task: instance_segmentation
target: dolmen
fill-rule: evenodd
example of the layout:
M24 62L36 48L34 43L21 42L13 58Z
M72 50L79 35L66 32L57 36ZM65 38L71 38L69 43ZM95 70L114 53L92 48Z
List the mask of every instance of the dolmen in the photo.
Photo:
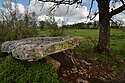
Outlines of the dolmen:
M1 52L8 53L12 53L12 56L18 59L23 60L31 61L35 61L39 59L41 59L49 55L50 55L64 51L70 49L72 49L79 45L82 41L83 40L82 37L68 36L62 36L60 37L37 37L27 38L19 40L9 41L4 42L1 47Z

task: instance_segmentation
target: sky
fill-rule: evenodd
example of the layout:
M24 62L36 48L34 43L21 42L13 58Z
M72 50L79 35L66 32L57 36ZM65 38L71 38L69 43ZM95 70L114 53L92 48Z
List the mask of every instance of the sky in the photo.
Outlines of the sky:
M29 0L17 0L17 1L25 6L27 6L29 4ZM0 8L2 8L2 3L7 0L0 0ZM16 0L11 0L14 1Z
M68 5L60 5L59 8L56 9L51 12L49 10L54 4L49 2L47 3L39 2L35 0L11 0L13 4L13 7L15 3L13 2L15 1L19 2L17 3L18 7L20 13L24 14L26 9L27 8L28 8L28 12L30 13L35 12L37 16L37 19L38 21L43 20L49 19L50 16L54 16L56 21L64 21L68 24L71 24L83 22L88 22L91 20L87 20L87 17L89 13L89 9L91 4L91 0L83 0L83 5L81 6L79 6L75 4L70 6ZM96 0L94 0L94 2L92 10L92 15L93 13L98 11ZM120 14L115 17L119 19L120 19L124 17L125 18L125 15L124 14ZM0 0L0 9L3 9L2 5L3 1L7 1L5 0ZM98 14L95 19L94 20L94 21L98 21ZM125 19L123 19L124 23L125 21Z

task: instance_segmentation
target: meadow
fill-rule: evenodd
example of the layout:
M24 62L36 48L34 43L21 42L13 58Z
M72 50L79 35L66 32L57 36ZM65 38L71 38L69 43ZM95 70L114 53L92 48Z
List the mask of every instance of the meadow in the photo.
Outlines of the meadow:
M97 29L65 29L64 32L64 34L62 35L67 36L78 36L83 37L83 44L80 46L84 48L80 48L79 51L83 52L87 52L88 49L88 51L93 49L93 47L97 45L99 36L99 30ZM124 54L125 50L125 30L123 29L111 29L110 40L110 42L111 52L116 53L121 53L123 52ZM50 31L40 31L39 34L39 36L50 36Z
M50 65L43 62L45 61L41 61L36 62L29 66L25 65L18 60L17 60L12 57L11 58L11 54L6 54L0 53L0 83L36 83L40 82L45 83L59 83L63 81L61 79L57 79L57 72L55 69L51 69ZM109 56L105 54L101 54L94 51L94 48L98 42L99 29L64 29L62 34L61 35L66 36L79 36L83 37L83 42L80 46L75 49L75 51L84 56L87 56L95 58L95 57L99 58L99 60L103 61L109 64L110 65L115 65L119 67L119 71L120 71L123 65L121 64L116 64L116 60L115 59L117 56L124 61L125 61L125 30L123 29L111 29L111 36L110 40L111 42L110 44L111 50L110 54L112 58L109 58ZM51 33L50 30L43 30L37 29L37 31L34 31L38 33L33 36L39 36L43 37L48 36L52 36L52 34L56 34L57 36L58 30L57 33ZM11 37L9 36L11 35L7 35L7 34L5 35L3 36L3 34L0 38L1 39L0 41L1 43L5 41L6 40L20 39L22 37L17 37L15 38L16 35L11 34L12 39L7 39ZM3 37L7 38L5 39L3 39ZM27 36L25 37L29 37L31 36ZM11 33L11 30L10 32L7 33ZM27 32L29 31L27 30L26 30ZM59 34L60 36L60 32Z

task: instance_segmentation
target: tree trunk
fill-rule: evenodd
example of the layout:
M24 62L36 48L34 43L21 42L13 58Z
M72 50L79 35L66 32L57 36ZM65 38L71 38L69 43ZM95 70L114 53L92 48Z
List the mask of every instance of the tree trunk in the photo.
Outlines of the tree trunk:
M100 28L99 35L99 39L97 47L97 51L100 52L109 52L110 46L110 22L109 24L110 18L107 16L109 12L109 4L110 0L98 0L99 15L99 24Z
M102 52L109 52L110 46L110 27L109 20L105 19L101 20L103 21L100 21L100 26L99 35L99 39L97 47L97 51ZM102 17L103 17L103 16L102 15Z

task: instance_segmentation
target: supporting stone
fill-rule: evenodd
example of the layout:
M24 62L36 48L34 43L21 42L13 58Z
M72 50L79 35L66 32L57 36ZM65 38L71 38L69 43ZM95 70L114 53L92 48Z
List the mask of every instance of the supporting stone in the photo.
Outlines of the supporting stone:
M51 65L52 65L52 67L56 69L58 72L59 70L61 65L59 61L56 60L49 56L48 56L46 57L45 58L47 63Z

